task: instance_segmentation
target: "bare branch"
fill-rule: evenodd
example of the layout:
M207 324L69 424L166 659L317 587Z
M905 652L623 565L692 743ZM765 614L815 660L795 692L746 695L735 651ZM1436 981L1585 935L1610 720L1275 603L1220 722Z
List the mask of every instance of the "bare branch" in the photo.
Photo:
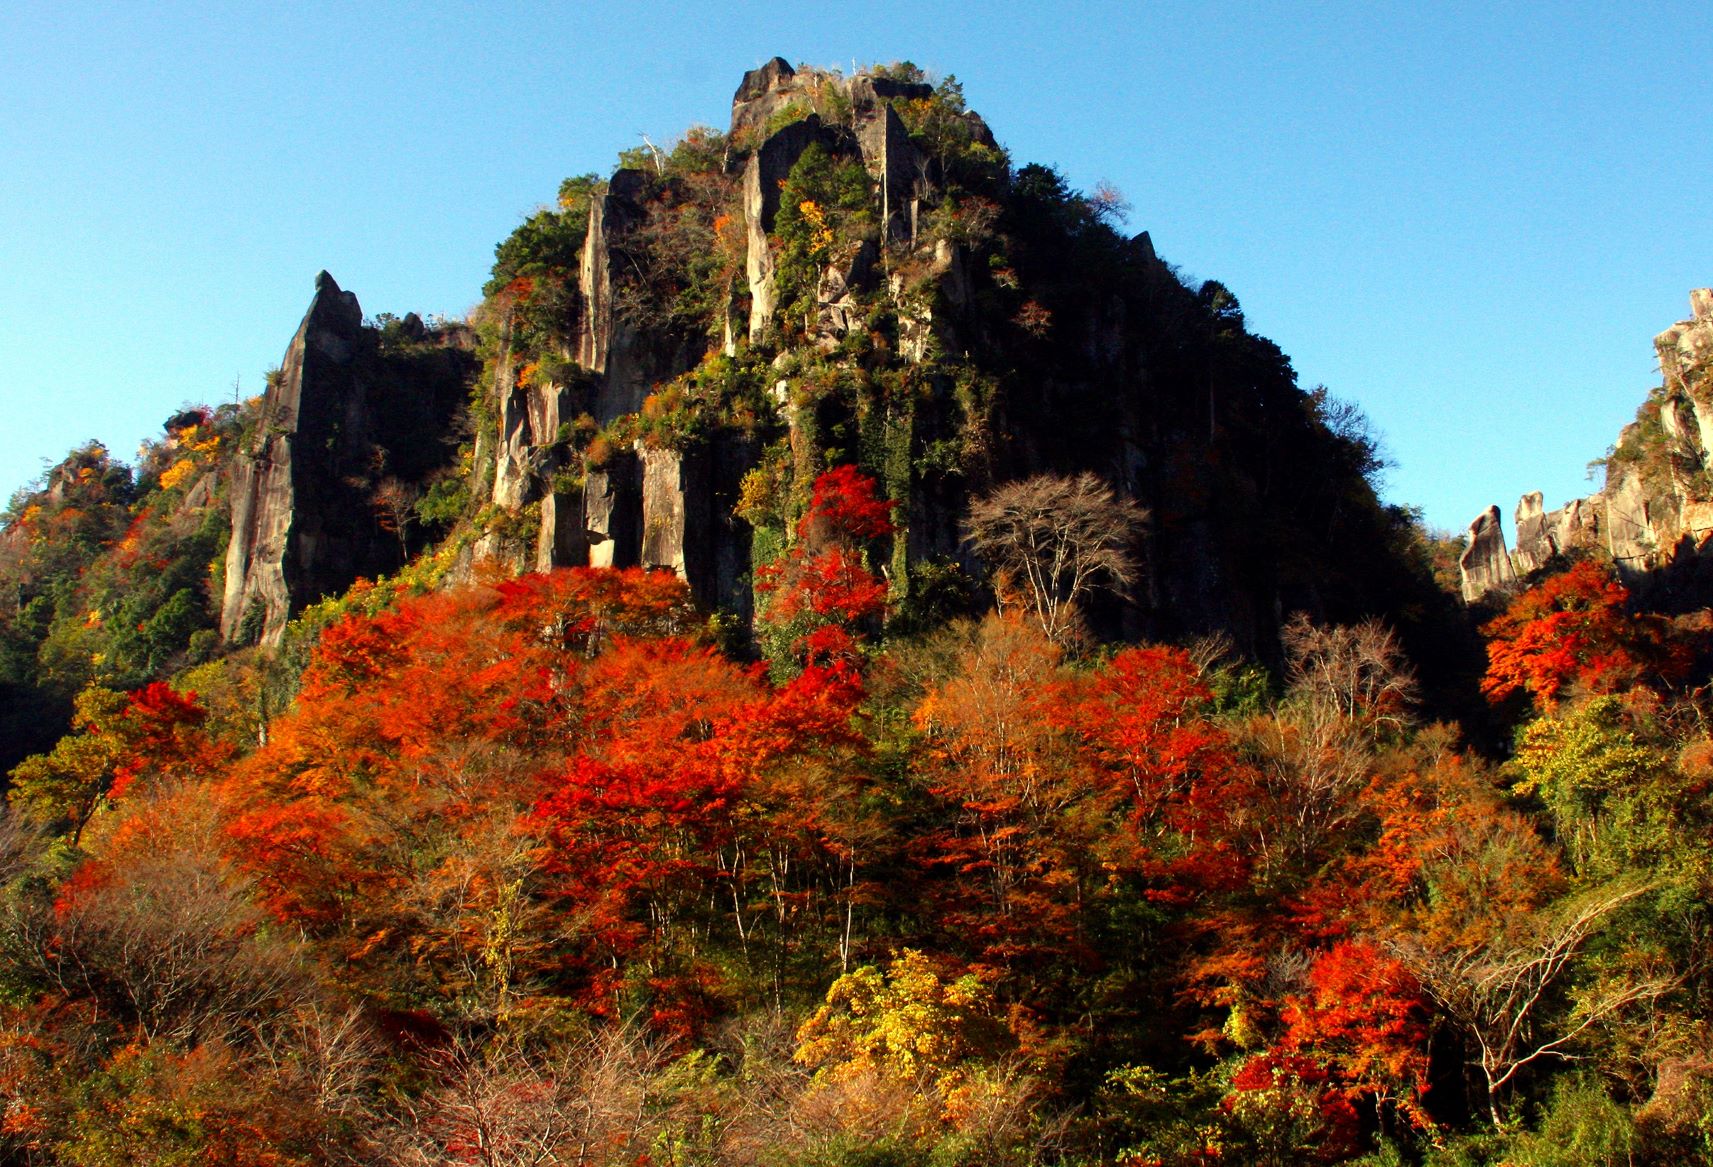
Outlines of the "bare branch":
M1120 497L1098 476L1086 472L1072 479L1043 475L1004 485L972 503L967 529L972 546L1002 578L1027 588L1027 600L1046 635L1061 643L1074 628L1076 605L1096 585L1126 597L1142 575L1132 548L1147 513L1131 499Z

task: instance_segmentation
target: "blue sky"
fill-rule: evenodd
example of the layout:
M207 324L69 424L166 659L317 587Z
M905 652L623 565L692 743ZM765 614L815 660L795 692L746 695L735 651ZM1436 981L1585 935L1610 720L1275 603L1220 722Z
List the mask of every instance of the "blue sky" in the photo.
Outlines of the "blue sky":
M1319 383L1366 409L1393 460L1388 497L1422 507L1431 525L1460 528L1492 501L1508 513L1523 490L1544 489L1549 507L1590 490L1584 464L1603 453L1657 378L1650 337L1687 313L1688 289L1713 283L1713 24L1702 5L1066 4L95 4L12 2L0 46L0 485L20 487L73 445L95 437L126 457L182 403L253 394L282 355L323 267L373 312L463 314L476 300L497 243L568 174L604 170L644 132L660 143L697 121L723 127L740 74L771 56L842 68L903 58L958 79L1016 161L1055 164L1075 186L1116 183L1163 256L1197 278L1219 278L1239 296L1252 326L1293 356L1305 387Z

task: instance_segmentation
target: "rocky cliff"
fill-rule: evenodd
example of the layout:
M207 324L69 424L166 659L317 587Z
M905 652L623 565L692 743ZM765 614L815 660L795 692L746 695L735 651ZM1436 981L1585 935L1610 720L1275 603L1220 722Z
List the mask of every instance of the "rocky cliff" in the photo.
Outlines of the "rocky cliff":
M671 151L631 151L609 178L568 180L558 205L533 214L501 247L484 303L472 321L483 366L469 383L475 433L459 464L440 446L441 472L463 475L462 570L486 560L516 571L572 564L653 566L678 572L706 604L748 615L753 570L784 553L819 472L844 462L860 464L898 504L898 531L882 558L901 618L916 618L980 587L981 567L966 550L961 524L971 496L1030 473L1095 470L1149 509L1144 587L1092 615L1107 633L1170 635L1224 628L1246 646L1266 645L1289 610L1337 620L1396 606L1418 583L1398 553L1407 522L1377 502L1367 478L1377 463L1359 417L1322 395L1304 393L1280 350L1247 331L1235 297L1215 282L1187 288L1143 234L1123 235L1118 201L1080 195L1044 166L1015 167L952 79L933 86L908 65L849 76L775 60L743 77L725 131L691 130ZM266 406L264 424L233 487L234 538L223 623L230 638L258 619L269 637L300 604L395 560L400 548L374 531L365 459L401 452L373 435L386 414L354 301L324 277Z
M1604 459L1605 481L1601 491L1547 513L1540 492L1524 495L1515 511L1516 545L1507 549L1496 505L1472 523L1461 563L1464 599L1474 603L1505 590L1562 554L1585 553L1609 559L1632 584L1669 601L1669 593L1692 594L1713 570L1713 553L1707 549L1713 534L1713 289L1695 289L1690 294L1691 316L1656 336L1654 344L1662 379Z
M256 427L232 465L230 488L232 537L228 545L221 612L221 633L228 641L276 641L289 617L304 605L347 588L354 579L396 569L410 550L381 490L415 491L449 456L449 440L471 365L467 338L455 327L431 335L414 315L396 323L389 338L366 326L358 299L322 271L308 310L265 394Z

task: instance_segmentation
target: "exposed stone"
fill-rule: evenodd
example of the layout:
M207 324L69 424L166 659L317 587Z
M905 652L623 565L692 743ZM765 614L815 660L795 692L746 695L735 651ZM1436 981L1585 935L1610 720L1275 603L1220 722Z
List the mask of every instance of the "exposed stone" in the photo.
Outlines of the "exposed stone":
M541 522L538 531L534 566L536 571L546 572L560 566L580 566L588 563L590 551L585 527L583 501L580 495L572 493L556 493L550 490L541 499Z
M583 515L589 567L634 567L640 562L642 513L640 468L636 456L627 450L610 454L603 467L589 469L585 475Z
M1713 385L1706 382L1709 367L1713 367L1713 289L1702 288L1691 291L1691 318L1677 323L1657 336L1654 343L1665 386L1684 394L1690 402L1697 421L1703 450L1713 450Z
M606 194L593 197L580 267L580 286L584 308L580 319L576 359L586 370L605 376L607 383L626 381L630 330L615 311L614 292L620 258L615 246L641 219L641 210L628 196L644 178L638 171L621 169L612 176ZM598 405L597 419L604 422L625 412L616 399L619 394L605 393Z
M1467 545L1459 560L1463 597L1468 602L1476 602L1491 592L1509 587L1515 580L1516 574L1506 547L1499 509L1495 504L1470 524Z
M1604 537L1600 519L1600 508L1592 499L1577 499L1546 515L1546 526L1556 549L1561 553L1592 550L1601 546Z
M921 159L896 111L890 105L877 101L873 79L859 78L852 82L853 103L858 112L857 135L865 165L878 184L881 195L882 235L890 243L913 245L915 237L913 207L922 177Z
M932 97L934 91L931 85L920 82L911 82L873 74L860 74L848 80L848 90L852 104L859 112L871 109L883 102L925 100Z
M864 240L854 251L846 263L826 268L818 284L817 301L818 322L822 332L831 336L841 336L866 323L866 313L857 300L856 294L872 285L879 248L870 240Z
M1515 512L1516 544L1511 556L1513 569L1518 576L1524 576L1538 569L1550 560L1558 551L1544 511L1542 492L1537 491L1522 495Z
M732 106L731 131L735 134L745 130L761 130L783 102L779 99L791 89L797 73L785 59L776 56L759 68L746 72L734 96Z
M217 484L216 476L213 472L202 475L187 493L177 509L181 512L200 511L212 502Z
M733 515L744 475L755 463L757 452L752 438L724 432L703 445L683 450L641 448L638 455L641 463L641 524L640 563L644 568L670 570L690 585L694 597L705 606L747 615L751 605L748 583L750 536L748 526Z
M492 391L497 404L497 442L494 452L492 500L498 506L515 510L528 502L532 484L529 450L531 436L528 431L528 389L516 383L515 368L508 337L494 363Z
M289 618L304 605L345 590L357 578L396 570L408 550L397 532L381 528L375 490L389 478L416 492L442 470L456 443L452 421L466 398L475 361L468 329L424 329L407 354L389 353L374 330L364 328L359 301L324 272L317 277L315 296L264 396L253 442L234 459L230 489L232 535L228 549L220 628L227 639L258 634L264 642L276 642Z
M899 313L899 352L911 363L922 363L936 342L942 351L957 352L963 348L953 327L954 318L970 306L973 296L964 248L947 240L938 240L929 269L929 294L911 293L905 274L895 271L890 278L890 292Z
M1691 317L1657 335L1654 342L1664 383L1645 407L1658 417L1658 436L1651 437L1640 421L1624 426L1614 447L1625 456L1608 462L1606 482L1596 495L1569 503L1561 510L1542 515L1539 494L1524 495L1517 512L1518 535L1511 563L1519 576L1537 569L1554 555L1580 551L1598 553L1613 562L1633 586L1673 588L1672 578L1691 583L1713 572L1696 565L1713 534L1713 498L1708 497L1713 461L1713 289L1691 291ZM1490 576L1465 577L1465 598L1479 598L1481 582Z
M362 326L362 310L355 296L342 290L325 270L317 276L313 299L264 398L255 444L236 460L231 488L233 534L228 547L221 624L222 635L230 640L238 635L250 610L260 607L262 641L276 643L296 604L306 601L329 567L355 558L348 533L323 504L346 503L338 457L359 444L365 425L362 395L352 376Z
M696 454L677 450L644 448L640 453L642 464L642 517L641 564L645 568L670 570L687 582L692 578L691 561L696 559L697 575L705 575L705 542L709 537L705 473Z
M818 117L811 115L805 119L785 127L767 139L748 160L744 177L744 212L748 235L746 271L751 298L749 332L752 343L759 342L772 324L777 306L776 273L770 238L779 205L781 186L802 154L810 145L824 140L823 127Z
M1650 508L1649 493L1638 476L1626 473L1613 482L1608 482L1601 494L1605 515L1605 530L1608 555L1621 567L1639 571L1649 570L1655 566L1660 543Z

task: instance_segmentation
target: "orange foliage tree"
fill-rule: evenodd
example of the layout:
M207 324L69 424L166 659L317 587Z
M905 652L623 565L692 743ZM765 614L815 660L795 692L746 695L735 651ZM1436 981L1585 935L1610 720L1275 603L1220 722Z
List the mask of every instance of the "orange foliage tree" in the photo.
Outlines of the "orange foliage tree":
M1688 668L1688 655L1683 646L1670 640L1663 619L1629 614L1630 593L1605 567L1585 560L1523 593L1481 630L1488 639L1489 664L1482 685L1483 692L1496 703L1524 694L1540 705L1550 707L1569 689L1599 693L1614 692L1641 683L1677 680Z

